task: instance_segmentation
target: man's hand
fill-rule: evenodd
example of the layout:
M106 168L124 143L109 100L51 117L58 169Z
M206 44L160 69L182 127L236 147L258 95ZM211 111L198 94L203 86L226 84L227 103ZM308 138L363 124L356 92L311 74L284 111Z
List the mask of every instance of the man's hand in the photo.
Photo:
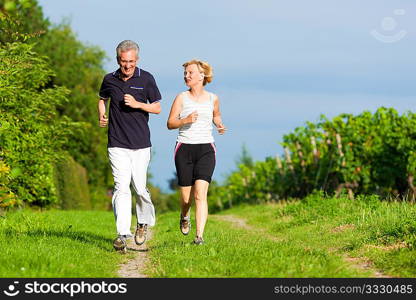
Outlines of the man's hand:
M102 127L106 127L108 124L108 119L106 115L105 114L101 116L99 120L99 126Z
M125 94L124 97L124 102L126 106L128 106L132 108L140 108L140 103L137 101L135 99L132 95L128 94Z

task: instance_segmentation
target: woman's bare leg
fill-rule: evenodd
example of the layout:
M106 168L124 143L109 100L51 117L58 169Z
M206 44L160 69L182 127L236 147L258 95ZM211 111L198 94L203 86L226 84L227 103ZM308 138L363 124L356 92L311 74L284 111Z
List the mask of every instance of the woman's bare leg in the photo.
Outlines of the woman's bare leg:
M190 209L192 202L193 190L193 186L186 186L184 187L180 187L181 214L183 218L189 216Z
M209 182L202 180L196 180L194 186L193 192L196 208L196 233L197 237L203 237L204 230L208 215L207 193L208 193Z

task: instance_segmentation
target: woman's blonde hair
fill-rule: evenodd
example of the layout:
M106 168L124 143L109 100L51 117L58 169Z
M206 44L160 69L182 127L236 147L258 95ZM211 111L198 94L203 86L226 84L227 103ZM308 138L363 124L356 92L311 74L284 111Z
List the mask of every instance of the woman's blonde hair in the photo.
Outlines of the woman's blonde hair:
M196 59L193 59L189 61L184 63L183 66L185 68L190 65L194 64L197 65L198 68L200 72L204 74L204 78L203 83L204 86L208 83L212 82L213 77L213 73L212 68L207 62Z

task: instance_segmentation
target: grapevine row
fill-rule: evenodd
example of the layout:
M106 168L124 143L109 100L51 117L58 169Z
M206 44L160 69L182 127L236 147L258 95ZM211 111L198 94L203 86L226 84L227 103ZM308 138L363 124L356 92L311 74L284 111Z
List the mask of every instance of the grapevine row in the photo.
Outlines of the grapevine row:
M307 122L305 126L296 128L294 132L284 135L282 144L284 153L273 158L269 157L264 161L259 161L251 166L242 165L228 177L224 185L213 189L211 196L214 200L210 208L219 209L241 202L264 202L290 198L301 198L317 190L336 196L345 191L351 198L358 194L376 194L382 197L391 196L414 201L416 193L414 178L416 171L416 114L409 112L400 115L395 109L381 107L374 113L366 111L358 115L342 114L330 120L322 114L318 123Z

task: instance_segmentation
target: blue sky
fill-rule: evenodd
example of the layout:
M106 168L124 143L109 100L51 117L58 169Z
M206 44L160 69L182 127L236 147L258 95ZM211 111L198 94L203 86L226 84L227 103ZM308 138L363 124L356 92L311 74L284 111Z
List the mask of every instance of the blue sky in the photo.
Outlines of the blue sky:
M79 0L63 1L39 0L45 14L53 23L59 23L66 17L80 40L90 45L96 45L105 50L109 58L105 65L106 71L110 72L117 68L114 49L120 40L133 39L141 46L140 67L151 72L155 77L162 94L162 114L150 118L154 155L150 168L156 184L165 189L174 172L173 149L177 132L166 130L166 122L174 96L184 90L182 63L195 57L208 61L214 67L214 82L206 87L219 96L224 123L230 129L225 136L214 135L219 153L214 178L221 182L232 169L244 143L255 160L282 153L280 143L283 136L308 121L316 122L322 113L330 117L346 112L357 114L365 110L373 111L381 106L394 107L400 112L415 109L416 87L415 81L416 59L414 53L416 46L416 3L412 0L385 1L381 0L351 1L304 0L286 1L259 0L163 1L127 1Z

